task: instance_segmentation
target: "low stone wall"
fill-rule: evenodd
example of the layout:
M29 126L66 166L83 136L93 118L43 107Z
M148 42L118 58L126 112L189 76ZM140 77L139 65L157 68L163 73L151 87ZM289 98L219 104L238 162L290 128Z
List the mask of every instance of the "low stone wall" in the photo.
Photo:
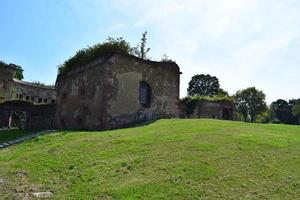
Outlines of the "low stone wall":
M41 130L56 129L57 127L55 116L56 106L55 104L47 105L34 105L28 102L20 101L8 101L0 104L0 127L6 127L9 125L10 117L12 122L12 126L15 126L21 129Z
M216 102L204 100L202 99L203 100L199 100L193 104L193 107L188 109L187 105L182 104L180 105L181 111L180 117L183 118L208 118L215 119L230 120L234 120L234 116L235 110L233 103L225 101Z

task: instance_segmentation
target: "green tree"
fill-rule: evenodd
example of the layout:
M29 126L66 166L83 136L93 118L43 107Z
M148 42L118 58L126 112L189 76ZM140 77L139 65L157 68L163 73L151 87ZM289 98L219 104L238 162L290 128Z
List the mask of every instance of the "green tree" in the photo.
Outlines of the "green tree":
M299 98L293 107L292 109L292 113L297 119L299 125L300 122L300 100Z
M147 31L145 31L142 35L141 41L140 44L133 48L132 49L132 54L133 54L142 59L147 59L147 54L150 50L151 49L146 47L147 39Z
M275 116L275 118L279 120L279 122L286 124L293 124L295 120L294 121L294 117L292 114L292 106L287 101L282 99L279 99L271 103L271 109L273 112Z
M220 88L217 94L217 96L224 97L229 97L230 96L229 93L221 88Z
M191 81L189 82L189 86L187 90L188 94L188 95L193 96L198 96L196 95L203 96L213 96L217 95L220 90L220 87L218 78L214 76L208 75L210 74L204 75L206 74L199 74L201 75L196 75L192 77Z
M261 114L267 110L267 108L265 100L265 94L261 91L257 90L255 87L252 87L239 91L235 94L234 98L236 109L239 112L243 115L245 121L249 121L248 120L249 117L251 123L255 122L257 116Z

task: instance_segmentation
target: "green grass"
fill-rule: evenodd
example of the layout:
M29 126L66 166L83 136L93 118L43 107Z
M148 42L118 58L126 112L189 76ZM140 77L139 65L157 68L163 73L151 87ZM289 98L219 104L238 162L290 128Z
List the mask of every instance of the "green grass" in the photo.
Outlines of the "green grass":
M39 137L31 141L0 151L0 178L7 180L5 184L0 185L0 199L21 199L35 191L53 191L53 199L184 199L299 199L300 195L300 126L249 124L237 122L210 120L161 120L146 126L141 127L101 132L61 132Z
M32 131L23 131L15 129L13 130L1 130L0 133L0 143L6 142L12 140L32 134Z

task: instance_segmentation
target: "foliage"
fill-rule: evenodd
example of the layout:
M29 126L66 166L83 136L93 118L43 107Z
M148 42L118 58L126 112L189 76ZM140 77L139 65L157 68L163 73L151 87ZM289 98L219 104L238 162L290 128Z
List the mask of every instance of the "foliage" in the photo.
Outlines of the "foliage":
M3 61L0 61L0 67L13 67L15 69L14 73L13 78L20 80L23 80L24 79L23 72L24 71L21 66L14 64L8 64Z
M5 179L7 184L1 184L0 191L0 199L26 199L32 192L53 191L53 199L163 199L240 199L244 197L250 199L299 199L300 193L299 183L300 177L299 159L300 143L300 127L283 125L245 124L246 123L215 120L160 120L149 125L133 128L99 132L78 132L70 131L41 136L27 142L0 151L1 179Z
M250 122L255 122L257 116L261 114L267 110L267 108L265 100L265 94L261 91L257 90L255 87L251 87L237 92L234 97L235 104L236 110L242 114L244 118L245 122L246 121L250 118Z
M230 97L229 93L221 88L219 88L217 96L223 97L222 96L226 97Z
M282 99L278 99L277 101L273 102L272 101L271 108L274 113L275 117L276 118L282 123L289 124L293 124L293 118L294 118L292 114L292 108L290 104L286 101Z
M169 58L170 57L165 54L163 54L161 61L162 62L173 62L171 63L175 62L175 61Z
M267 109L266 111L261 113L262 114L259 114L256 120L257 123L276 123L274 115L274 111L273 113L272 109L268 108Z
M68 59L63 64L58 66L58 70L59 74L63 74L66 73L72 69L85 65L102 56L109 56L114 53L116 53L134 55L142 59L148 59L147 54L150 50L151 49L146 47L147 39L147 31L145 31L142 35L141 41L140 44L135 47L131 47L131 45L125 40L121 37L114 39L116 38L109 37L105 42L96 44L92 46L82 49L76 52L76 54Z
M115 53L128 54L132 51L131 50L130 44L121 37L117 38L113 38L109 37L106 41L106 42L96 44L90 47L85 48L76 52L75 56L74 56L70 58L61 65L58 68L59 74L62 74L67 72L74 68L76 68L84 65L102 56L111 55L109 54Z
M199 74L201 75L196 75L192 77L191 81L189 82L189 86L187 90L188 94L188 95L193 96L199 95L200 96L213 96L217 95L220 89L219 81L217 77L209 75L210 74L204 75L206 74Z
M147 31L145 31L142 35L141 41L140 44L133 48L132 48L131 52L138 57L142 59L147 59L147 54L150 50L150 48L146 48L147 38Z
M298 122L299 125L300 123L300 100L299 98L295 104L292 109L292 114L295 115L293 116L297 118Z

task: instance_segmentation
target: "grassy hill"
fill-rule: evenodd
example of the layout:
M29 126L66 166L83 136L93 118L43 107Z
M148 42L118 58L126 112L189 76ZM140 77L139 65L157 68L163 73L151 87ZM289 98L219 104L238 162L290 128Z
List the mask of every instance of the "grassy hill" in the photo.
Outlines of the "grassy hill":
M0 151L0 179L4 179L0 185L0 199L15 199L27 197L31 198L31 192L53 191L52 199L199 199L299 199L300 193L300 126L250 124L235 122L211 120L160 120L147 126L103 132L62 132L40 137L28 142Z

